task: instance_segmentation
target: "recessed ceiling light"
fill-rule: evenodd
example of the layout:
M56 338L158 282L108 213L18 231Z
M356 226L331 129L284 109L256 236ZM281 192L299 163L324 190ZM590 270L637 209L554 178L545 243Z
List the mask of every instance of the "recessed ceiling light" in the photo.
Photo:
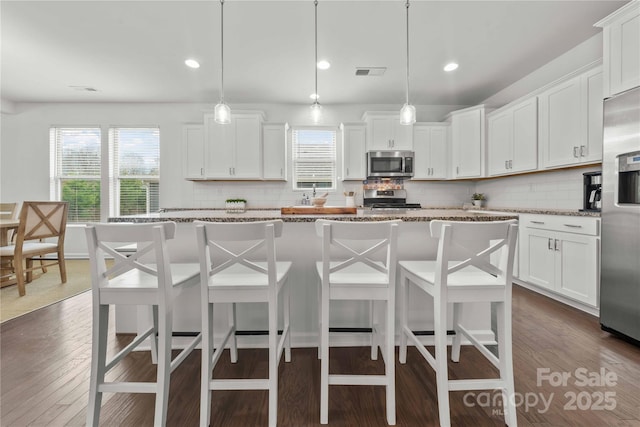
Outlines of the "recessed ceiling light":
M318 95L314 93L309 96L312 100L316 100L319 99L319 95Z
M191 68L198 69L200 66L199 62L193 59L189 59L185 60L185 65Z
M317 63L317 65L318 69L322 70L326 70L330 68L331 64L327 61L326 60L322 60Z
M456 70L459 66L457 63L453 63L454 62L450 63L446 64L443 70L448 72Z

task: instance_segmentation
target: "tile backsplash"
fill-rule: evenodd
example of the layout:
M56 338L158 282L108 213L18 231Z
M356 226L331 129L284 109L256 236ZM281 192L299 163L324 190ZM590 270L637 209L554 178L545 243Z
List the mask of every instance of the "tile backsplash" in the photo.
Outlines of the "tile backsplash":
M477 182L474 192L485 193L486 199L485 206L489 208L533 208L566 209L583 209L583 173L602 170L598 167L583 168L564 170L491 179Z
M583 173L597 171L601 168L595 166L588 168L582 168L512 176L476 181L405 181L404 187L407 191L408 203L419 203L424 207L461 207L465 203L470 203L473 192L484 193L486 197L485 208L525 208L582 209ZM224 201L229 198L246 198L248 208L279 208L283 206L299 205L303 192L293 191L289 182L247 182L213 181L201 182L193 181L193 200L186 200L184 206L196 208L224 208ZM356 191L355 201L358 206L362 204L363 183L359 181L339 182L339 188L329 193L327 205L340 206L345 204L344 192Z

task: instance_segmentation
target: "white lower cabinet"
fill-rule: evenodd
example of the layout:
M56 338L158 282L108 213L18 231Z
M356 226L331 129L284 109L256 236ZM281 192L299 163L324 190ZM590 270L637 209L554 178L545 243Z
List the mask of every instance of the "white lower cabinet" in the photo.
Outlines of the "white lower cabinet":
M523 281L592 307L598 307L600 232L599 219L592 217L580 217L545 215L528 215L520 215L520 235L519 239L520 259L519 279Z

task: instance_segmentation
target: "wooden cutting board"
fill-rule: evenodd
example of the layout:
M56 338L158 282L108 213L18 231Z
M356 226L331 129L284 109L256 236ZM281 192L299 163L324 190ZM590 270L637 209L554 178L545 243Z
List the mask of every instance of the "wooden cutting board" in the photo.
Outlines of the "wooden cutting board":
M281 214L296 214L309 215L320 214L318 215L327 214L357 214L357 207L326 206L322 207L308 206L290 206L288 207L281 207Z

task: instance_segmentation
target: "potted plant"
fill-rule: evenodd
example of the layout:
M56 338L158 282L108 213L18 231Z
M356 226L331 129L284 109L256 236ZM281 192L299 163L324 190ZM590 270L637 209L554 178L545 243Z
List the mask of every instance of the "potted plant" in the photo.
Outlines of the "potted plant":
M227 199L225 202L225 208L228 213L241 213L245 212L246 208L246 201L247 200L238 198L239 199Z
M485 199L485 197L483 193L474 193L472 196L472 201L474 206L479 207L483 206L482 205L482 203Z

